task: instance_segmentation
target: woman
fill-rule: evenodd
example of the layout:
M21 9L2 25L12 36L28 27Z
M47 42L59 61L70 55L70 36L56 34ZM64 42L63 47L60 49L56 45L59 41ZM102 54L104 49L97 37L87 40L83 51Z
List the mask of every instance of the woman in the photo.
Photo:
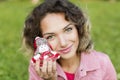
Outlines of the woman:
M41 68L39 65L41 60L37 60L35 64L30 63L29 70L29 80L117 80L116 77L116 73L114 68L109 58L106 54L99 52L95 51L93 48L93 44L91 40L90 33L90 26L87 19L81 10L76 6L70 2L66 0L47 0L35 8L34 9L31 13L27 18L25 22L24 32L23 37L23 39L26 45L30 50L34 51L34 45L33 47L35 37L37 36L45 38L52 47L54 51L60 52L60 57L57 61L47 60L43 60L43 65Z

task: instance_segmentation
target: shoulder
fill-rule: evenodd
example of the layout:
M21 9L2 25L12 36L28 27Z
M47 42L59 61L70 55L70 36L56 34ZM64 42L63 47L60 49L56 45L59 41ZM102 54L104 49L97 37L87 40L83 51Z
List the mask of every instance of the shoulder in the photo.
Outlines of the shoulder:
M95 51L91 51L90 53L82 53L81 56L81 60L83 67L85 65L86 70L90 70L88 71L92 70L96 70L98 74L98 71L103 77L102 76L103 80L116 80L116 72L112 63L108 55L102 52L97 51L93 50Z
M84 53L84 51L81 55L81 62L86 63L86 61L87 61L92 64L92 63L96 63L93 65L97 64L96 65L104 66L104 67L109 63L111 63L110 59L108 55L102 52L96 51L94 50L89 53Z
M107 63L110 59L108 55L102 52L96 51L95 50L90 53L90 54L94 55L97 59L97 60L101 62L101 61L105 63Z
M111 66L112 64L112 63L108 55L102 52L97 51L93 50L95 51L91 51L89 55L91 55L88 57L91 57L91 62L95 62L97 64L102 68L100 69L106 70L108 66ZM89 61L90 61L90 60L89 59Z
M88 60L94 61L95 59L98 63L98 61L102 63L103 61L103 63L107 63L110 59L108 55L102 52L96 51L94 50L89 53L82 53L81 55L83 59L86 58Z
M96 59L97 59L99 64L100 64L100 68L102 69L104 77L104 80L111 80L109 79L113 80L117 80L116 77L116 72L111 60L110 59L108 55L104 53L96 51L93 51L91 54L95 55Z
M104 69L106 69L108 65L112 64L108 55L104 53L100 52L93 50L95 51L91 51L90 53L82 53L81 56L81 63L90 67L94 67L92 68L96 67L102 69L106 70ZM89 63L88 64L88 62L89 62Z
M113 70L114 68L111 60L109 56L106 54L102 52L97 51L94 51L90 53L95 56L97 61L99 64L101 68L104 72L107 71L109 70L107 69Z

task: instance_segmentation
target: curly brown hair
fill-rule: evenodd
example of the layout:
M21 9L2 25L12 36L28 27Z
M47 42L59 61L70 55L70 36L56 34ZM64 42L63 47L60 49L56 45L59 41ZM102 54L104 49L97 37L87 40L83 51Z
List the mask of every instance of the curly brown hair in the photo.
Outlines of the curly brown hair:
M66 0L47 0L45 1L33 9L33 10L27 17L25 21L25 25L23 33L23 41L27 47L31 48L30 49L34 50L34 46L33 45L35 37L38 36L43 37L42 34L42 30L40 28L41 24L40 23L43 18L49 13L64 13L65 17L65 20L69 21L73 21L71 22L75 23L76 28L78 32L79 38L79 43L77 51L77 53L79 53L83 51L89 51L93 48L93 44L90 36L90 24L89 26L88 20L85 16L81 9L72 3Z

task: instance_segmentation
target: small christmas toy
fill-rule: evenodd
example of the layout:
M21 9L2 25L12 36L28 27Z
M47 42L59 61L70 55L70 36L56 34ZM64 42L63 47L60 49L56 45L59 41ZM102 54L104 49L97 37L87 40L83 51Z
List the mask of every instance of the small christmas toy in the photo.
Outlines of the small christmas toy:
M56 60L60 57L59 53L58 53L54 51L52 51L52 47L50 46L45 38L36 37L34 42L34 46L35 50L34 55L32 58L32 63L36 63L36 60L40 59L40 66L42 66L43 62L44 59L48 59L51 58L52 60Z

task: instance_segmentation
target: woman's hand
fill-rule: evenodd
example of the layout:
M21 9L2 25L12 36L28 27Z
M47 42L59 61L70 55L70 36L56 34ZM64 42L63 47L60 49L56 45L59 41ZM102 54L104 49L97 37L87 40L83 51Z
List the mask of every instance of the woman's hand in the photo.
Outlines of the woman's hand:
M51 60L53 59L45 60L47 59L43 60L43 64L41 68L40 65L40 59L36 61L35 66L34 66L37 73L40 77L46 80L57 80L57 76L56 67L56 61Z

